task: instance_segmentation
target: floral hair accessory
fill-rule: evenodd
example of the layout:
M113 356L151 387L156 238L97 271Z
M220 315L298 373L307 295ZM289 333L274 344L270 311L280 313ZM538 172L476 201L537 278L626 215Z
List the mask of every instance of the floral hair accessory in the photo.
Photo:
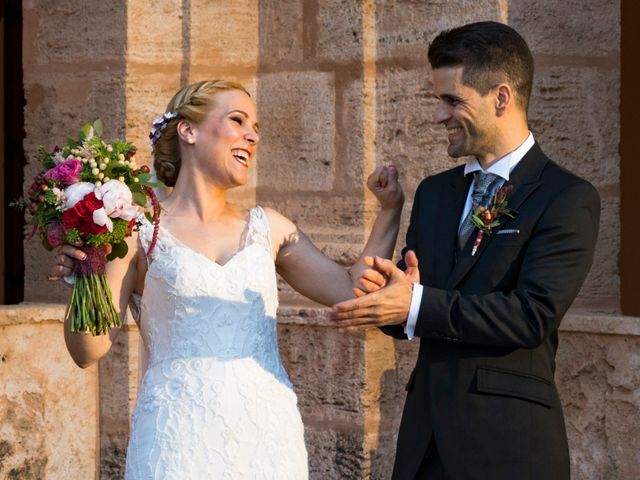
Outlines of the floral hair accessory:
M166 127L169 121L178 116L177 112L165 112L162 116L158 118L153 121L149 136L151 146L154 147L162 132Z
M485 234L491 235L492 229L501 225L504 220L503 216L514 218L515 211L507 206L507 196L512 189L512 185L506 185L497 189L488 207L480 206L475 209L471 217L471 222L479 230L473 245L471 255L474 256Z

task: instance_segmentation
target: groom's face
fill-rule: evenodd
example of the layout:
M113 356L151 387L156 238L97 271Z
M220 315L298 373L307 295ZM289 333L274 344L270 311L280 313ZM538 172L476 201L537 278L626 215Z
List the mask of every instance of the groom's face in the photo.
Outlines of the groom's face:
M435 116L435 120L446 128L448 136L448 154L452 157L456 158L464 156L473 155L481 159L490 152L495 143L496 136L495 115L495 105L491 91L483 97L478 91L462 82L463 67L444 67L433 70L433 77L434 93L438 103Z

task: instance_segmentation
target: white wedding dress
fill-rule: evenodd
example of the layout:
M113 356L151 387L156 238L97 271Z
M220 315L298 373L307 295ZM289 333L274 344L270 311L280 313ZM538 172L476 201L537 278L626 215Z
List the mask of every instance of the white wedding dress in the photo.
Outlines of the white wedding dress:
M276 330L277 286L267 217L259 206L250 211L241 249L222 266L183 244L161 226L158 240L150 260L140 307L140 329L149 357L149 365L141 383L133 415L126 467L126 480L170 480L307 479L308 471L303 428L296 397L279 355ZM145 220L139 234L143 249L148 249L154 227Z

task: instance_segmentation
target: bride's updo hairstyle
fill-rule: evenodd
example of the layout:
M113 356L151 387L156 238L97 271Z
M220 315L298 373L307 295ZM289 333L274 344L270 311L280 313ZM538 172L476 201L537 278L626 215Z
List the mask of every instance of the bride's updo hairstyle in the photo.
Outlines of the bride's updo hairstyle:
M169 102L152 149L155 170L157 178L169 187L175 186L180 171L181 163L177 125L181 120L187 120L196 124L200 123L214 105L217 94L226 91L239 90L250 96L246 89L241 85L235 82L220 80L198 82L187 86L178 91Z

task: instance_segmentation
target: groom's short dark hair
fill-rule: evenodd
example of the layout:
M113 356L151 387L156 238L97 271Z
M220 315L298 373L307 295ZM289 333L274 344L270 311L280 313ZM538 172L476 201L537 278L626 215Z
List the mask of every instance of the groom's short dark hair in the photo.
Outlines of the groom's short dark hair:
M464 84L475 89L482 95L486 94L499 83L506 81L515 92L518 105L526 113L532 88L534 68L533 57L524 39L513 28L501 23L489 21L468 24L440 32L429 45L428 54L429 61L433 69L445 67L464 67L462 80Z

